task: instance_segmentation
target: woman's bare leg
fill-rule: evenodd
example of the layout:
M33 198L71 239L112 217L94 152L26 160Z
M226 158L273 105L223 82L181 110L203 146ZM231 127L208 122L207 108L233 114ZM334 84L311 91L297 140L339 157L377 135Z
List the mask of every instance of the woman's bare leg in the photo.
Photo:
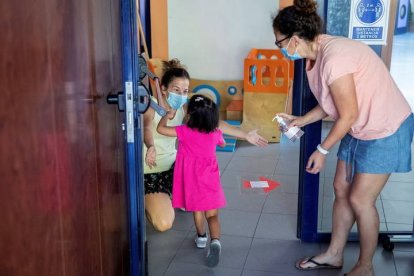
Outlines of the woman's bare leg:
M344 161L338 160L337 165L336 172L333 185L334 185L335 197L333 207L332 230L332 234L330 244L326 252L314 257L313 260L319 263L324 263L336 266L341 266L343 262L343 250L344 250L349 232L355 220L355 219L349 200L351 185L346 179L346 165ZM316 265L304 259L300 264L301 268L313 267Z
M374 275L373 272L372 260L378 243L379 218L375 203L381 191L387 182L390 175L388 174L357 174L354 178L350 196L350 201L355 214L358 228L360 244L360 255L357 263L348 275L351 276L369 276Z
M163 232L169 230L172 226L175 218L175 214L169 194L163 193L151 193L145 195L145 205L146 215L148 220L153 226L157 231Z

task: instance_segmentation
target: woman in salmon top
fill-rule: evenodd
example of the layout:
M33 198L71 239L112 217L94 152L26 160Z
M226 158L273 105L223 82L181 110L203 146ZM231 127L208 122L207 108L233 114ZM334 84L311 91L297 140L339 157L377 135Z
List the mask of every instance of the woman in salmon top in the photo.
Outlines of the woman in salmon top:
M273 20L273 27L277 45L285 56L292 60L305 58L307 75L310 87L319 104L312 110L303 116L299 117L283 114L278 115L292 121L290 124L301 127L329 116L336 120L328 135L309 158L306 168L308 173L316 174L324 167L326 156L337 142L341 142L337 155L338 159L334 181L335 198L333 208L333 225L331 242L325 253L299 260L296 265L297 269L306 270L324 268L342 268L344 247L350 230L356 220L358 228L361 248L358 262L347 275L374 275L372 261L378 240L379 220L375 202L392 172L409 172L411 168L411 144L413 136L414 120L411 108L395 83L383 62L368 45L346 38L321 34L322 22L316 11L316 3L311 0L295 0L293 5L282 9Z

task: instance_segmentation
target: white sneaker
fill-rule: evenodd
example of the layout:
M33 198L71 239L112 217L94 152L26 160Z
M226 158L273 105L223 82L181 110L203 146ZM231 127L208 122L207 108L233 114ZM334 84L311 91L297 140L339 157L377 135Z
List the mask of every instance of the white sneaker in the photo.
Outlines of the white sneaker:
M207 256L207 266L212 267L216 266L219 262L219 257L221 253L221 244L219 240L215 239L212 241L211 241Z
M198 248L205 248L207 244L208 237L207 235L204 237L199 237L196 233L195 241L197 249Z

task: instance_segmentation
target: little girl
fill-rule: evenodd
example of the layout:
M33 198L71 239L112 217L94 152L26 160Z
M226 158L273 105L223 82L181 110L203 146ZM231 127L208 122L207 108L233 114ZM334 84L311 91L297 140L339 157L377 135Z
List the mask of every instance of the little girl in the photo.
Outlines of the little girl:
M224 193L220 183L219 168L215 152L216 150L216 145L224 146L225 142L221 130L218 129L219 119L218 110L215 103L207 97L200 95L195 95L189 100L187 115L187 124L175 127L167 127L168 115L163 117L159 122L157 130L160 134L178 138L178 150L174 170L172 197L172 203L174 208L184 208L188 211L192 211L197 232L195 243L198 248L205 248L207 243L207 235L205 231L204 224L205 219L207 219L211 241L209 250L207 256L207 265L211 267L218 264L221 251L220 236L220 225L218 215L218 208L223 208L226 204Z

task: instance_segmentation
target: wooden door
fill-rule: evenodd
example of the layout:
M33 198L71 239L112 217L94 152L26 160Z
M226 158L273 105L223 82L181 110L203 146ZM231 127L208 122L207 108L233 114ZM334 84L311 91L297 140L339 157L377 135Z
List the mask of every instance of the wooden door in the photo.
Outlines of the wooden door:
M122 88L119 28L119 0L35 0L1 0L0 5L0 157L0 275L75 275L126 275L128 270L126 251L128 249L124 197L123 140L120 115L115 107L107 105L105 99L108 92L116 92Z

